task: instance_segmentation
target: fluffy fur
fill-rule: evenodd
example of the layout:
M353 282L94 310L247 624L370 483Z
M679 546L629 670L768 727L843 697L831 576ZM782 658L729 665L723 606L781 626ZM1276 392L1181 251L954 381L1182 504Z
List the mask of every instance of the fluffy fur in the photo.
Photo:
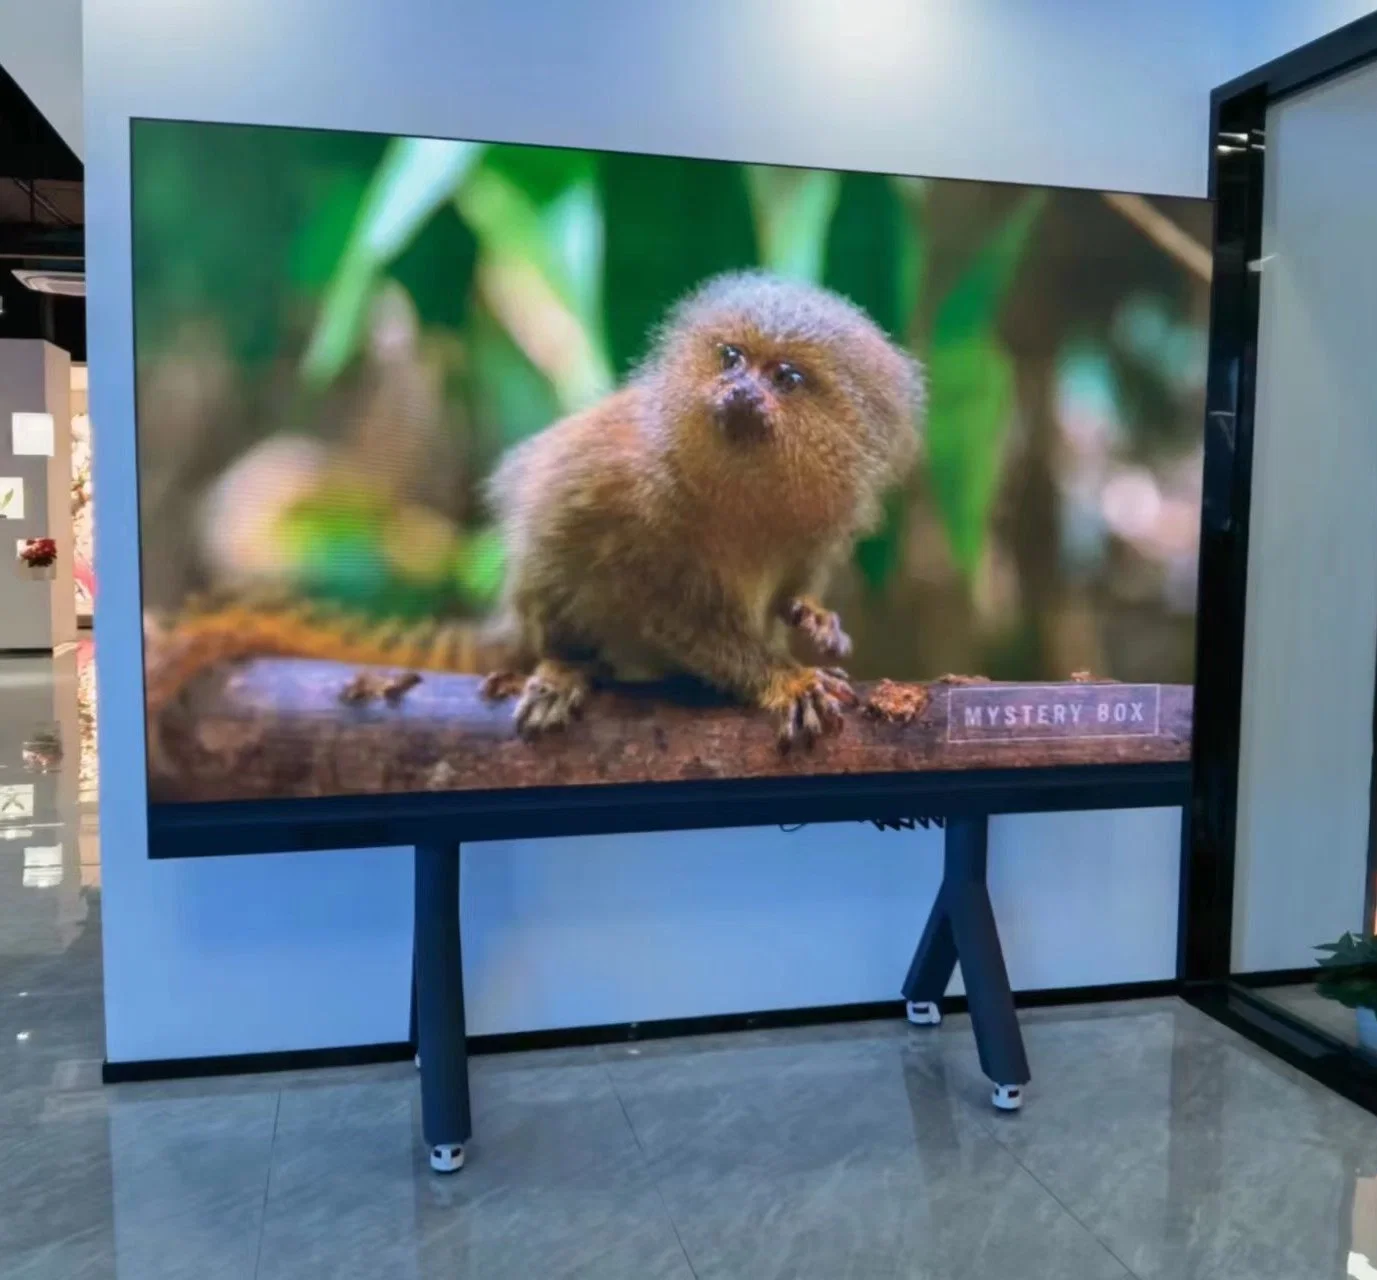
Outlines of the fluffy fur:
M509 548L509 574L499 622L530 675L517 707L517 724L528 734L559 726L580 709L592 675L638 680L685 673L778 716L782 745L835 728L851 692L840 672L798 664L789 654L787 628L803 629L826 661L844 657L850 646L836 616L815 603L834 564L877 519L883 493L904 476L914 456L923 389L918 369L860 310L830 292L758 273L717 277L676 307L628 386L592 408L561 421L514 449L495 473L489 490Z

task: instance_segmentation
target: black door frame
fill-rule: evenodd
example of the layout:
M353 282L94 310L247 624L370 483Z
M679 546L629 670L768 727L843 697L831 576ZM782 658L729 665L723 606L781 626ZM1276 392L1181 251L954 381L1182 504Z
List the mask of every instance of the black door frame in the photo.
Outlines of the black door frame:
M1200 562L1193 788L1183 865L1180 969L1187 1000L1312 1076L1377 1113L1377 1064L1265 998L1266 986L1305 978L1311 971L1242 977L1231 972L1242 686L1260 277L1253 265L1261 256L1267 112L1274 104L1377 59L1377 13L1358 20L1216 89L1211 97L1210 194L1215 203L1215 233L1207 391L1204 494ZM1370 825L1366 920L1372 920L1374 836ZM1377 805L1377 772L1374 768L1372 798ZM1377 739L1377 700L1372 718Z

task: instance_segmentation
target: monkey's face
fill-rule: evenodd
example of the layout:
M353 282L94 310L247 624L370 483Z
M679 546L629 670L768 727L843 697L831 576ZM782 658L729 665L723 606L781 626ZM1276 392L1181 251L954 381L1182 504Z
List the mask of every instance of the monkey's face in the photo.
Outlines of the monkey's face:
M762 358L759 353L753 354L742 342L720 341L713 344L712 358L719 371L709 382L709 404L712 420L724 439L733 446L748 447L768 442L779 430L781 416L788 411L783 402L800 396L808 388L808 374L794 361L773 353Z
M676 307L660 332L640 376L651 395L654 428L680 480L716 502L736 499L743 519L759 520L759 511L789 512L800 529L866 524L882 490L901 479L913 457L921 389L916 366L857 307L823 289L755 272L715 278Z

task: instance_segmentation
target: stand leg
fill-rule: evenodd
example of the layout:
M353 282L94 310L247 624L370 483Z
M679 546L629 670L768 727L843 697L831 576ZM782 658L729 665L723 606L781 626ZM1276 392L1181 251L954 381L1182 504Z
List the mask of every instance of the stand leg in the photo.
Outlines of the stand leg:
M916 950L902 989L907 1005L908 1020L916 1025L939 1025L941 1020L940 1003L952 976L957 960L956 944L945 900L945 889L939 889L921 939Z
M411 972L409 1025L408 1042L413 1051L415 1065L419 1070L420 1059L419 1054L418 1029L416 955L414 941Z
M464 1145L471 1135L471 1126L462 981L462 961L459 922L459 848L457 844L418 845L415 852L415 981L422 1103L422 1126L433 1170L452 1173L463 1167Z
M965 985L982 1070L996 1083L994 1106L1006 1110L1017 1110L1022 1104L1022 1088L1031 1079L987 884L987 823L984 817L956 819L947 825L943 895L950 918Z
M903 986L908 1018L917 1025L936 1025L941 1021L940 1002L959 958L982 1069L996 1084L992 1103L1001 1110L1019 1110L1030 1074L987 886L987 820L983 817L949 819L946 825L944 878Z

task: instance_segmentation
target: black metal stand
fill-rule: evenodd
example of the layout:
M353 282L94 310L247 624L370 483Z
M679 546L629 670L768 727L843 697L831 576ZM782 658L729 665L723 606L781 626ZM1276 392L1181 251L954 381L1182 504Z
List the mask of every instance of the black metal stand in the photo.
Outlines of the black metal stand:
M459 905L459 844L417 845L415 852L415 929L413 971L415 1029L421 1080L422 1126L432 1168L438 1172L453 1173L463 1167L464 1147L472 1133L463 995Z
M992 1103L1001 1110L1018 1110L1030 1074L987 885L987 819L982 816L947 819L945 830L945 861L943 881L903 986L910 1021L922 1026L940 1023L940 1003L957 964L960 960L981 1067L996 1085Z

